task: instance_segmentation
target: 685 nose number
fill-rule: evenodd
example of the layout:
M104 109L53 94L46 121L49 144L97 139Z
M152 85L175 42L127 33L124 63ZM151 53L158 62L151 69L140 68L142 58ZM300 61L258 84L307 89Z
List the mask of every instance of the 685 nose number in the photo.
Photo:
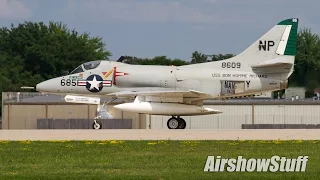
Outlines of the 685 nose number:
M74 79L70 80L72 79L61 79L61 86L76 86L76 80Z

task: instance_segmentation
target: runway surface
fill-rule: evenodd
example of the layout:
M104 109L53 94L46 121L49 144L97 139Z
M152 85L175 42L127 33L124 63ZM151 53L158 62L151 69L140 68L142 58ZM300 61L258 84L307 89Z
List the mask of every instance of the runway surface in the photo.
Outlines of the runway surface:
M320 140L320 129L265 129L261 130L245 129L218 130L214 129L206 130L193 129L177 130L157 130L135 129L117 130L111 129L109 130L0 130L0 140L76 140Z

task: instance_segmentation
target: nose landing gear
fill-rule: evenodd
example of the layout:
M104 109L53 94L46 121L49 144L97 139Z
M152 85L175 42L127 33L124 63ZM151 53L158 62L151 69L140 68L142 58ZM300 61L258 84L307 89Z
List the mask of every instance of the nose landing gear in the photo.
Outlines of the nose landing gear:
M102 127L102 126L101 122L100 122L96 120L94 120L93 127L93 129L101 129Z
M167 127L170 129L185 129L186 127L186 121L182 118L179 116L176 117L172 116L167 122Z
M118 98L113 98L111 101L107 102L105 101L102 106L98 107L100 106L98 104L97 111L97 115L94 119L94 121L92 125L92 128L95 129L102 129L102 124L99 120L98 122L98 119L101 119L101 114L100 116L102 108L106 107L107 105L117 99Z

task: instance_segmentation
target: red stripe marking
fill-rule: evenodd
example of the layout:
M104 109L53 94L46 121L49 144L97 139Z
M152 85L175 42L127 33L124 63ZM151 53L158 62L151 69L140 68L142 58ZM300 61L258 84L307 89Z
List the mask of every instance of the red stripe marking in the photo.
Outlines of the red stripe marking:
M116 71L116 67L114 67L113 78L113 84L116 85L116 77L118 76L122 76L127 75L130 73L122 72L118 72Z
M116 67L114 67L113 78L113 84L116 85Z
M116 72L116 76L121 76L128 75L128 73L122 72Z
M77 81L77 85L80 86L85 86L86 85L86 81L82 80L83 81Z

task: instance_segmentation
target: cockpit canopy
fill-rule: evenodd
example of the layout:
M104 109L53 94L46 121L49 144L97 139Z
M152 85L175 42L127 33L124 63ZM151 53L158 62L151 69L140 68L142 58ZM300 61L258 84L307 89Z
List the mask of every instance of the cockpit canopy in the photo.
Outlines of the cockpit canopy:
M101 60L97 61L95 61L87 62L83 64L84 69L87 70L93 69L97 67L98 67L101 62Z
M102 60L97 60L99 61L92 61L84 63L79 66L73 70L70 74L80 73L85 71L88 70L94 69L100 65L101 61Z

